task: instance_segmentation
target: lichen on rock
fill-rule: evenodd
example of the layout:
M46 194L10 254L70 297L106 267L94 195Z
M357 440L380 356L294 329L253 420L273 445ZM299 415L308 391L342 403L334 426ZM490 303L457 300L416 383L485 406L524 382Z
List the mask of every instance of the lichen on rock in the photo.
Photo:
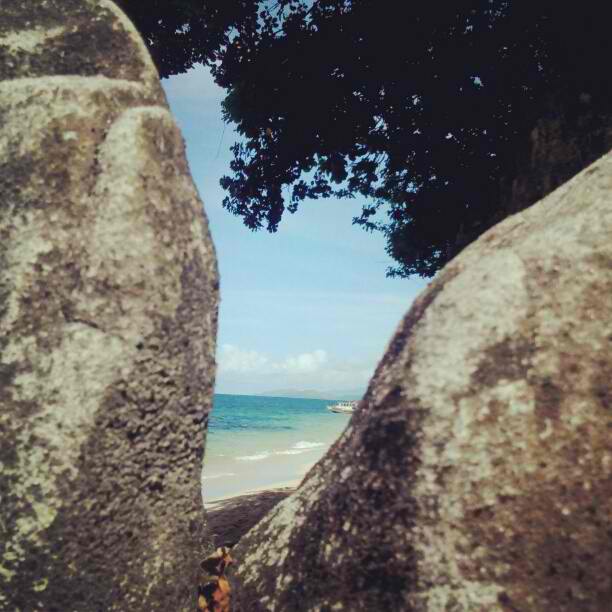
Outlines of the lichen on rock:
M281 611L316 610L407 610L435 612L602 611L612 602L612 454L610 443L612 396L612 321L609 317L612 281L612 152L598 161L533 207L496 225L449 264L415 302L398 329L346 431L295 492L246 535L231 554L238 561L231 578L237 609Z
M0 5L0 191L0 454L0 610L193 610L199 561L209 543L204 532L199 479L205 425L212 398L218 285L215 257L205 217L186 162L182 137L170 114L154 67L135 29L113 3L106 0L53 0L33 6L10 0Z

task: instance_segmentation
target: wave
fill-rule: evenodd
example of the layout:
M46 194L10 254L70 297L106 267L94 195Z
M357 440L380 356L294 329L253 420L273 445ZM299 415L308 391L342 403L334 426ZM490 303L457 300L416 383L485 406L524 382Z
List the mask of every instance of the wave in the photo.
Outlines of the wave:
M224 477L229 477L236 476L236 474L234 473L223 473L221 474L217 474L205 476L202 477L202 480L211 480Z
M239 461L260 461L276 455L298 455L326 445L322 442L299 441L289 449L277 451L263 451L252 455L240 456L235 458Z
M235 458L239 461L256 461L260 460L265 459L271 455L273 453L267 452L269 451L265 451L253 455L241 456Z
M324 446L324 443L320 442L319 442L300 441L295 444L293 448L298 449L303 449L307 450L322 446Z

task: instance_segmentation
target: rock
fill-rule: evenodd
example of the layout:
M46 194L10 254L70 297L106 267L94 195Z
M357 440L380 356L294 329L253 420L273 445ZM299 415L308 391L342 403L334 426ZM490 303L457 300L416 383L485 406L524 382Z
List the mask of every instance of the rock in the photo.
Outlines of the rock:
M243 535L253 527L275 506L292 493L295 489L289 487L259 491L237 496L207 504L206 510L209 531L216 547L230 547L235 545Z
M535 206L495 226L448 265L414 303L391 342L360 405L341 438L308 474L296 493L284 500L231 551L238 564L231 577L238 610L407 610L436 612L607 611L612 600L612 318L612 153L605 156Z
M208 551L199 486L203 438L201 431L211 405L218 286L215 256L202 207L188 170L182 138L170 114L155 70L135 29L113 3L106 0L49 0L39 3L3 0L0 10L0 418L0 611L192 611L195 606L199 559Z

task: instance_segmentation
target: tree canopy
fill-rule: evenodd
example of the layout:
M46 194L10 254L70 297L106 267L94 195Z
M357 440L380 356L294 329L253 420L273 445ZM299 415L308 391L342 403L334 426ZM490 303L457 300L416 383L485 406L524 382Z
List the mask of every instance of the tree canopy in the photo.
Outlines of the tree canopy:
M364 205L354 221L368 230L384 232L389 253L397 263L389 274L431 276L462 247L498 220L501 179L513 176L535 121L549 111L551 99L573 113L586 94L590 103L609 108L612 80L606 66L611 54L608 13L605 3L593 2L579 8L573 3L509 0L460 0L453 2L399 2L395 0L183 0L146 2L125 0L126 10L143 33L163 77L183 71L198 61L210 66L217 83L228 91L223 106L225 119L235 123L242 139L233 146L232 174L221 179L227 194L223 204L231 212L241 216L248 228L276 231L285 210L295 212L304 198L361 197Z

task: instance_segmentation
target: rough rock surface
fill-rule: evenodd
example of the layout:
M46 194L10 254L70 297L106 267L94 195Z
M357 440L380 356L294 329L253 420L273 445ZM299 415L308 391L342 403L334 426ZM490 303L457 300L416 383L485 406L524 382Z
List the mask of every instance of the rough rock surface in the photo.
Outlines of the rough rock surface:
M206 509L208 528L215 547L232 547L238 542L240 538L259 522L272 508L296 490L292 488L281 488L261 491L237 496L207 504Z
M169 112L154 66L133 27L113 3L105 0L49 0L35 3L2 0L0 10L0 344L0 611L178 611L194 609L199 558L206 543L199 487L203 439L200 431L210 406L213 377L218 284L215 258L200 200L190 178L181 136Z
M231 553L239 562L232 576L237 609L283 611L314 610L377 610L478 612L557 611L599 612L609 609L612 596L612 325L612 154L608 154L535 206L495 226L448 265L415 302L397 332L348 428L326 456L311 470L296 493L279 504Z

